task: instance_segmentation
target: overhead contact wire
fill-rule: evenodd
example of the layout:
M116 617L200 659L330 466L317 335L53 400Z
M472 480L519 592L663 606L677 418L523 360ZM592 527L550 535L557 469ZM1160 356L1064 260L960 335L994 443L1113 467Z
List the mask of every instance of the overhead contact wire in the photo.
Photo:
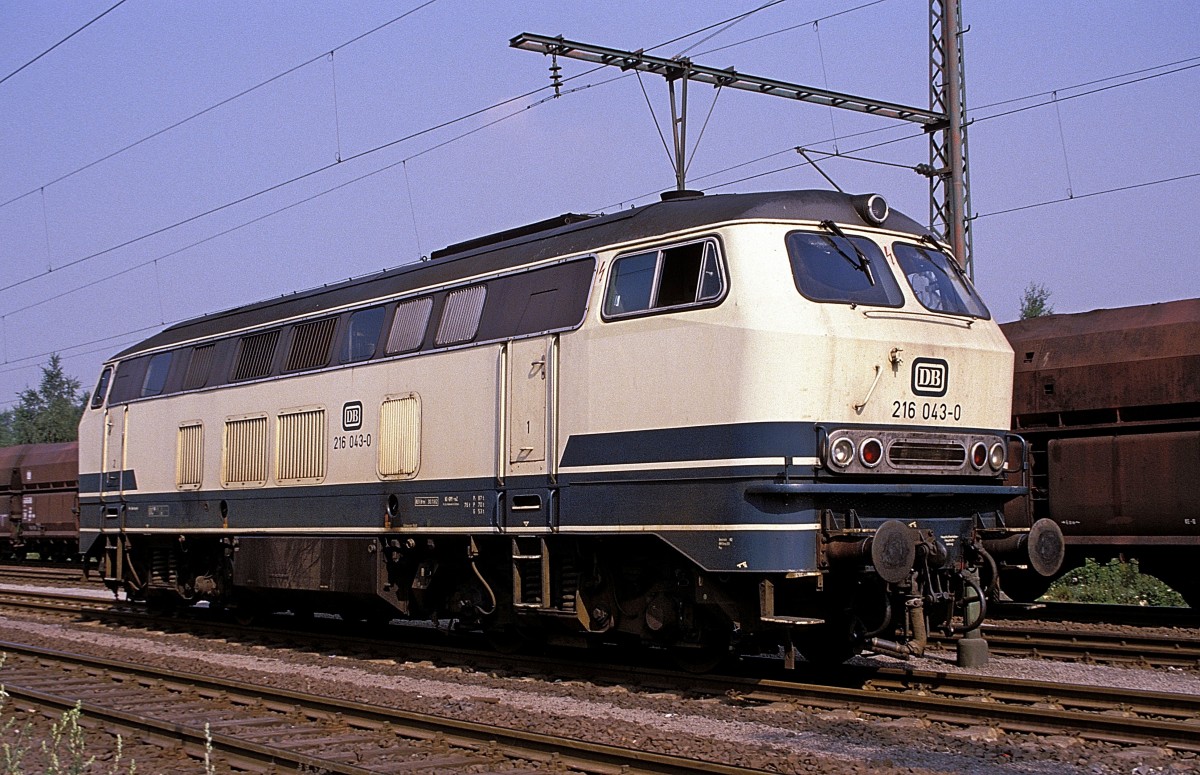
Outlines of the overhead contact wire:
M0 79L0 84L2 84L60 46L91 25L102 18L125 2L125 0L119 0L118 2L41 53L36 56L32 59Z
M305 67L329 55L385 28L430 5L438 0L427 0L426 2L333 48L296 65L240 92L211 105L176 122L128 144L114 151L58 177L39 187L43 188L53 185L134 148L148 141L160 136L210 112L239 99ZM36 188L12 198L0 203L1 208L36 192Z

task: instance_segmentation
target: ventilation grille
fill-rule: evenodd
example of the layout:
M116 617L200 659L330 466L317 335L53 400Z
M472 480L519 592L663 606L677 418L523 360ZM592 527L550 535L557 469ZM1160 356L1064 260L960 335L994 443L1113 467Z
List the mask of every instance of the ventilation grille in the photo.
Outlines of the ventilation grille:
M388 399L382 404L379 453L379 475L385 478L409 478L415 476L420 467L420 432L421 418L419 397L415 394Z
M477 332L486 295L486 286L478 285L451 292L447 297L435 341L438 346L450 345L470 341Z
M202 387L207 383L212 364L215 345L209 344L195 347L192 351L184 381L183 388L189 390Z
M331 317L325 319L297 325L294 330L291 347L285 367L285 371L319 368L325 366L328 362L336 318Z
M432 299L427 297L400 303L396 309L386 348L387 354L405 352L419 348L423 341L432 306Z
M197 489L202 485L203 463L203 425L198 422L181 425L178 432L177 451L177 467L176 486L180 489Z
M267 432L268 424L266 416L225 421L223 447L222 481L225 486L260 486L266 483L268 464Z
M966 460L966 449L961 443L950 441L900 439L890 445L887 452L889 463L895 468L940 468L949 469L962 467Z
M277 477L280 482L310 482L323 480L326 472L325 409L319 408L296 411L280 414L278 420Z
M237 381L262 377L270 373L275 349L279 334L279 329L243 337L240 341L237 361L232 377L232 381Z

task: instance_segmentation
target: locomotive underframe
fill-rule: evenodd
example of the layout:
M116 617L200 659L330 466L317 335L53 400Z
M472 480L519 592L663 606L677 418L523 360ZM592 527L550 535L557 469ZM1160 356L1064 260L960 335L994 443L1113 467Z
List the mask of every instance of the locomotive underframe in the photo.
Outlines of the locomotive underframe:
M996 497L835 497L821 510L813 499L784 492L749 494L769 510L811 516L811 529L776 532L762 539L805 548L789 572L713 571L687 554L688 539L655 535L396 533L383 536L109 532L101 535L89 555L100 562L109 586L155 603L178 605L204 600L248 616L258 611L335 612L346 618L385 621L394 618L441 621L503 637L559 642L630 641L673 649L702 668L731 649L799 650L811 658L838 661L866 648L902 655L921 653L927 625L951 632L977 627L967 609L995 579L996 563L986 547L1011 554L1023 549L1018 540L1029 531L1008 529L995 509Z

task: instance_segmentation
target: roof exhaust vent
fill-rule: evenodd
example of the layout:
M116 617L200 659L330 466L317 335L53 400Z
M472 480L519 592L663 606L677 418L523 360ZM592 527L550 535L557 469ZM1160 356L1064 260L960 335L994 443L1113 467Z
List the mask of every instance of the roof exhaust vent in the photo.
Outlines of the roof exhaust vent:
M663 202L685 199L693 199L703 197L705 192L697 190L682 189L680 190L671 190L662 192L660 196Z

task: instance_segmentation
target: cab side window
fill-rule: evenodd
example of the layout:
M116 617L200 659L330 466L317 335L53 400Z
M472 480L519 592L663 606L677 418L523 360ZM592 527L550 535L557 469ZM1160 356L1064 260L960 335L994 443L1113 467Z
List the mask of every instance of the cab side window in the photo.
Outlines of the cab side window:
M719 300L726 287L716 241L708 239L619 257L613 262L603 308L603 316L607 319L660 310L703 305Z
M140 395L144 397L160 395L164 390L172 358L171 351L154 355L149 362Z
M113 372L113 366L106 366L103 370L100 376L92 396L90 405L92 409L97 409L103 405L107 391Z

